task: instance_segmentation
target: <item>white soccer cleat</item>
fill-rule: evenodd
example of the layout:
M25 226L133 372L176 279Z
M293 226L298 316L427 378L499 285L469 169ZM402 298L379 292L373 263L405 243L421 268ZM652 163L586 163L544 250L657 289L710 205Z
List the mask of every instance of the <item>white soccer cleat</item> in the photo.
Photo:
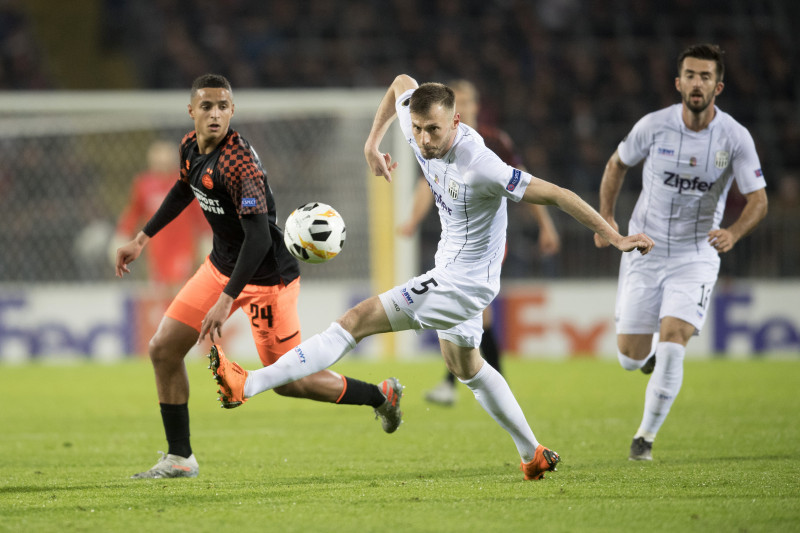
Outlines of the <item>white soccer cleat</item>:
M154 479L184 477L197 477L199 472L199 466L194 454L187 458L162 452L162 458L149 470L132 475L131 479Z
M446 406L450 406L454 404L457 398L457 393L455 385L450 383L449 381L445 379L432 389L426 392L425 397L426 401L436 404Z

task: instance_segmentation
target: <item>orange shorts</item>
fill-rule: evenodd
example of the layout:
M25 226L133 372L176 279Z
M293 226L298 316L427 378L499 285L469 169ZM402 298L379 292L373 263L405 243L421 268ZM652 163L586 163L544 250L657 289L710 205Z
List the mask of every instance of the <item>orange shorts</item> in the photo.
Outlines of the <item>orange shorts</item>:
M280 356L294 348L301 342L300 323L297 307L300 287L300 281L298 277L287 285L282 284L273 286L246 285L232 305L231 314L241 307L249 316L252 334L262 363L267 366L275 362ZM166 311L165 315L188 325L200 331L202 321L217 299L230 279L217 270L207 257L203 264L178 293Z

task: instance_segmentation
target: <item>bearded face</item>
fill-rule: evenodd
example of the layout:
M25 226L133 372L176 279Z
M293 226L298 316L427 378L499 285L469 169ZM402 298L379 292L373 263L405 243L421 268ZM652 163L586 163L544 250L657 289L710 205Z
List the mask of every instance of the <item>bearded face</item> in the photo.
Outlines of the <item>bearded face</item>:
M716 64L713 60L709 60L687 57L683 62L680 75L676 80L676 86L686 107L694 113L699 114L706 110L714 102L716 95L722 91L723 83L717 79Z

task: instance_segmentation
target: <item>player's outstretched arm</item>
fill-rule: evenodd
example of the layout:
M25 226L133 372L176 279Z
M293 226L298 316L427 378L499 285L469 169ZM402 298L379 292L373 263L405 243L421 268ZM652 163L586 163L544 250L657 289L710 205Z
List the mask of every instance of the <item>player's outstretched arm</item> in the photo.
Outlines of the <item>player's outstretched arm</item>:
M381 153L379 149L380 143L388 130L389 126L396 116L395 103L398 97L407 90L418 87L417 82L408 75L402 74L397 76L386 92L377 110L372 127L365 144L364 151L367 163L375 176L382 176L391 183L391 171L397 167L397 162L393 162L390 153Z
M115 268L116 276L122 278L125 273L130 273L130 269L126 266L139 257L144 246L148 243L150 238L144 232L140 231L133 240L118 248L116 253Z
M618 232L618 225L615 219L615 210L616 202L620 192L623 181L629 167L622 162L620 158L617 150L615 150L605 167L600 187L599 196L599 212L604 219ZM607 247L610 243L595 232L594 239L595 245L600 248Z
M650 251L654 243L646 234L640 234L624 237L605 219L587 203L576 194L569 190L537 178L533 177L524 194L522 199L529 203L535 204L554 205L569 214L579 222L590 229L619 250L626 252L636 249L644 255Z

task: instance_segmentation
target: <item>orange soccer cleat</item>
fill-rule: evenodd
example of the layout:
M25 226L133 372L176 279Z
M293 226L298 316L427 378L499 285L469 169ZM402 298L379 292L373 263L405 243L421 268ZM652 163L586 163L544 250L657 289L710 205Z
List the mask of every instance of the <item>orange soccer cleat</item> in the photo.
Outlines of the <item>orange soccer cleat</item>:
M534 457L530 462L526 463L521 462L520 469L524 474L524 480L543 480L545 471L556 471L556 467L560 460L559 454L539 444L536 450Z
M248 372L241 367L236 363L228 360L221 349L216 345L212 345L208 357L210 361L209 367L212 371L213 377L220 387L218 391L221 407L228 409L234 408L239 406L248 400L244 397L244 387Z
M376 417L381 419L382 427L386 433L393 433L399 426L402 422L402 412L400 409L400 401L403 395L403 387L397 378L391 377L378 384L379 389L386 399L382 405L374 409Z

